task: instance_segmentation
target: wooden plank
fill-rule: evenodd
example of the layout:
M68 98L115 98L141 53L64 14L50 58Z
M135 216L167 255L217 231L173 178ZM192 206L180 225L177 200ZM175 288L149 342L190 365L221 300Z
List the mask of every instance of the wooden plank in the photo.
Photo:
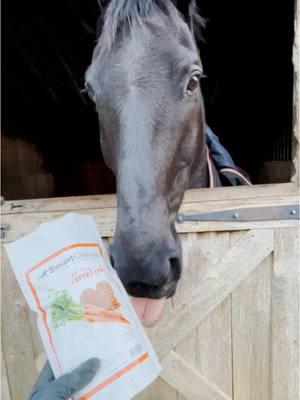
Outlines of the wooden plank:
M27 307L28 317L28 321L30 325L32 340L34 357L36 370L37 375L41 370L46 360L46 355L45 357L43 345L38 331L37 322L37 314L32 311L28 308Z
M299 225L297 220L273 220L271 221L252 221L248 222L228 221L223 222L217 221L191 222L185 222L181 224L177 224L176 228L179 233L196 232L222 231L235 230L262 229L268 229L276 227L291 227ZM296 196L278 196L277 198L238 200L224 200L213 202L191 203L182 205L180 212L186 214L192 214L219 211L233 208L237 209L248 207L271 206L275 206L287 204L296 204L300 199ZM46 222L63 215L67 212L51 212L49 213L30 213L7 215L2 215L2 223L7 224L8 227L5 233L5 237L4 242L13 241L27 234L33 230L42 222ZM106 208L104 209L91 209L86 212L94 218L99 228L101 235L107 237L112 237L114 233L116 218L116 208Z
M162 379L158 378L150 387L146 392L146 397L138 400L151 400L155 399L164 400L178 400L178 395L177 391ZM173 308L173 303L172 299L168 299L166 302L163 310L161 316L168 315L168 314Z
M89 196L74 196L38 199L22 200L15 200L5 201L1 208L2 215L3 214L37 213L40 212L65 211L64 212L81 210L85 210L101 208L115 208L117 204L115 195L91 195Z
M230 210L238 211L239 209L275 206L291 205L298 204L299 200L299 196L293 196L281 196L269 198L248 199L238 200L220 200L208 203L209 202L195 203L186 203L181 206L179 212L186 215L190 215L197 214ZM272 226L284 227L286 223L290 226L297 226L298 222L297 220L292 220L286 221L282 220L260 221L256 221L254 220L245 222L233 221L201 221L197 222L193 221L188 221L176 225L177 231L181 233L185 232L206 231L223 231L234 230L257 229L272 228Z
M233 366L234 400L248 400L257 399L266 400L270 399L270 332L271 322L270 318L271 296L271 279L272 253L264 260L260 266L249 275L232 294L232 333L233 355Z
M196 356L196 369L210 381L216 385L231 398L232 396L232 353L231 330L231 296L229 295L199 326L197 329Z
M213 201L217 201L221 199L234 200L250 199L254 198L254 199L271 197L295 195L299 195L299 187L293 183L281 183L279 184L270 184L247 186L225 187L212 188L198 189L193 189L186 191L183 201L188 203L192 202Z
M215 309L199 326L188 334L175 348L176 354L180 355L188 363L204 376L217 385L227 394L231 395L232 378L231 369L231 310L230 301L225 300L222 304ZM192 234L181 235L183 250L183 263L184 267L183 274L178 286L177 292L173 300L173 304L175 308L184 302L188 303L191 295L201 281L214 263L228 251L229 245L229 234L226 232L217 233L213 232L199 234L191 233ZM180 393L177 400L183 400L185 399Z
M6 364L3 351L2 344L1 345L1 399L4 400L11 400L11 398L8 380L6 368Z
M60 217L66 214L65 212L55 212L51 213L34 213L15 214L11 216L2 216L2 223L7 224L9 229L5 232L5 239L1 242L8 242L13 241L31 232L43 222L47 222ZM88 214L93 216L99 228L101 235L105 237L109 237L113 236L116 218L116 209L107 209L105 210L89 210Z
M209 381L194 368L189 365L185 360L174 352L172 350L162 362L163 370L161 374L162 378L173 387L188 400L210 400L233 400L219 389L218 386Z
M41 371L47 359L41 339L38 329L37 324L37 317L36 313L33 312L27 307L28 322L30 326L32 343L33 350L33 354L35 365L36 375L35 373L36 378Z
M168 353L171 348L177 344L193 329L213 311L273 250L274 246L274 239L272 230L258 230L248 232L222 257L215 263L211 267L209 271L202 280L199 285L197 290L191 296L191 301L187 304L183 304L170 312L168 315L160 319L156 325L150 332L150 337L160 358L163 359Z
M189 233L180 235L182 245L183 257L183 268L182 275L179 282L175 296L173 298L173 304L176 309L181 303L186 303L190 301L191 293L198 288L199 283L204 277L214 263L228 251L229 245L229 232L204 232L202 233Z
M163 380L164 379L158 378L148 387L142 392L136 396L135 395L134 400L177 400L177 391Z
M183 267L182 276L179 282L176 293L172 300L173 306L175 308L189 300L190 293L193 292L209 267L209 257L205 251L209 251L209 245L211 242L211 236L215 233L204 233L200 234L194 233L189 233L187 234L182 234L181 238L183 254ZM198 350L197 345L197 330L193 329L189 333L175 348L176 354L180 355L187 362L192 366L195 367ZM182 394L178 393L178 400L187 400Z
M117 205L115 195L93 195L89 196L78 196L58 198L51 198L24 200L16 200L6 201L1 208L2 214L37 213L36 212L70 211L109 208L115 208ZM223 199L232 200L254 199L263 198L273 198L271 197L299 195L299 189L294 183L281 183L283 184L264 185L246 186L232 187L193 189L186 191L184 196L183 203L204 202L218 201Z
M275 231L274 265L272 279L272 349L271 374L272 400L280 400L284 399L295 400L299 400L299 267L300 263L299 250L299 229L280 229Z
M36 372L34 350L32 341L31 330L28 318L27 306L25 301L14 276L8 261L5 251L2 251L1 258L1 265L2 271L1 275L2 283L2 298L6 300L2 302L1 306L2 334L2 341L8 379L12 400L23 400L30 391L36 376Z
M280 220L276 221L261 221L257 222L253 221L249 222L216 222L186 222L176 226L177 232L181 233L196 232L194 233L205 232L209 232L238 231L251 229L255 230L283 228L293 228L298 226L298 221L294 220ZM5 234L5 239L0 241L3 243L14 241L33 231L42 222L47 222L57 218L62 217L66 213L56 213L54 214L30 214L34 217L24 218L26 215L20 215L16 216L11 219L2 218L2 222L8 225L8 229ZM102 236L113 237L114 235L115 223L115 210L110 210L104 215L99 211L89 210L88 214L92 216L94 219Z
M141 393L135 397L135 400L155 400L153 399L162 400L177 400L177 395L178 397L177 391L164 381L160 378L158 378L147 388ZM172 303L171 299L167 299L166 303L162 312L162 316L167 314L171 311L172 307ZM147 334L147 328L145 328L146 332Z
M47 361L47 357L45 353L46 352L41 352L35 360L36 372L36 378L37 378L39 374L42 370L44 366Z

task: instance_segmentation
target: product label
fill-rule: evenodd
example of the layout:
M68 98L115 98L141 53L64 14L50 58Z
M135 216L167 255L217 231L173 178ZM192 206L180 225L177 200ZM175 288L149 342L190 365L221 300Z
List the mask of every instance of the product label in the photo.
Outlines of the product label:
M25 273L26 279L35 301L47 334L46 338L52 350L60 374L65 373L90 357L100 357L102 373L97 375L97 382L92 383L91 388L81 395L80 399L87 399L139 364L146 360L149 356L146 348L138 339L131 313L126 304L122 304L122 295L117 283L107 277L108 270L105 260L98 244L76 244L63 248L32 267Z
M38 314L37 323L46 354L56 378L72 370L90 358L96 357L100 358L100 368L91 382L84 388L73 396L73 400L130 400L157 377L161 369L155 353L145 333L122 284L106 255L106 251L94 221L90 216L73 213L69 213L58 219L40 225L36 230L13 243L5 245L11 264L23 293L31 309Z

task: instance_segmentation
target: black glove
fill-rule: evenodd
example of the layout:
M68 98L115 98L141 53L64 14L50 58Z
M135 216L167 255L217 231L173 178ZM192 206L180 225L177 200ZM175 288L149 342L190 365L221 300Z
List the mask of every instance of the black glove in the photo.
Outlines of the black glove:
M36 382L27 400L65 400L70 398L74 394L84 388L95 376L100 366L100 362L98 358L91 358L69 373L63 375L55 380L52 370L48 361L45 365Z

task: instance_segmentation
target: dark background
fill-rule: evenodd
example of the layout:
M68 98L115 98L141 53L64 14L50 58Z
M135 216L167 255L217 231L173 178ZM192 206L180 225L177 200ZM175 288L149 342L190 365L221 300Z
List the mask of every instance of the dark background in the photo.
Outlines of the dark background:
M115 190L114 178L103 162L99 145L98 121L93 105L80 91L83 87L84 72L89 64L95 43L95 28L99 13L97 0L23 1L3 0L2 5L2 191L5 199L109 193ZM275 2L270 0L249 2L235 1L199 0L198 4L202 15L208 20L204 34L205 42L198 42L207 78L203 83L203 88L208 123L231 153L237 163L250 174L254 183L289 180L289 163L291 157L293 68L292 55L294 1ZM179 7L184 6L186 2L179 2Z

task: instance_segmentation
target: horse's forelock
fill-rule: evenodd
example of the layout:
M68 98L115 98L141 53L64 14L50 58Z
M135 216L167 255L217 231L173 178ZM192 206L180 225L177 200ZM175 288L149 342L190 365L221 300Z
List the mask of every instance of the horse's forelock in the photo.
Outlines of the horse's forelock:
M165 29L169 29L171 34L180 29L183 21L183 16L175 6L171 0L111 0L107 5L103 4L102 10L102 14L99 21L97 30L99 39L97 52L102 54L109 51L112 47L116 39L118 32L128 27L131 29L135 26L143 27L147 27L149 23L156 19L156 24L161 25ZM191 29L196 33L201 32L201 29L204 25L204 21L199 15L194 1L192 1L188 9L188 15L185 15L185 18L190 24Z

